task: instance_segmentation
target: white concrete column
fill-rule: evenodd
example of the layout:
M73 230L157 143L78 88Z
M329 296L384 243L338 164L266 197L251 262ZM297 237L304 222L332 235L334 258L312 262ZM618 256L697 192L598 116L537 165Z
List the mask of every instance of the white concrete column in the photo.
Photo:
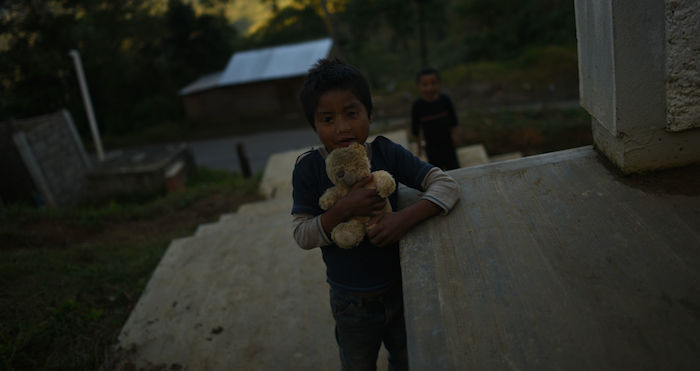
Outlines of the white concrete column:
M697 121L698 102L693 102L700 93L700 80L696 72L700 49L694 44L700 37L683 35L688 30L681 25L696 25L700 22L699 3L695 0L575 0L579 61L579 73L581 104L592 116L592 130L596 147L600 150L625 173L631 173L685 165L700 161L700 130ZM673 42L686 44L673 47L683 52L669 52L668 45ZM676 112L684 112L670 117L668 107L676 107ZM672 76L684 76L679 90L678 78ZM683 92L675 95L670 93L674 89ZM666 66L679 66L675 72ZM680 13L671 9L684 9Z

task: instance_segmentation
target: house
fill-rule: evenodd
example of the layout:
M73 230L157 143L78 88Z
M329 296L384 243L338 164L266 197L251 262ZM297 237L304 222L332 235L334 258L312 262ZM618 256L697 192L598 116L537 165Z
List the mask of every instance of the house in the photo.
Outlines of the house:
M232 56L224 70L203 76L180 90L187 116L192 122L203 124L236 125L243 131L246 126L258 130L261 123L269 127L273 125L284 125L294 122L303 122L303 116L297 102L297 95L307 71L319 59L331 56L333 52L333 43L330 37L318 40L238 52Z

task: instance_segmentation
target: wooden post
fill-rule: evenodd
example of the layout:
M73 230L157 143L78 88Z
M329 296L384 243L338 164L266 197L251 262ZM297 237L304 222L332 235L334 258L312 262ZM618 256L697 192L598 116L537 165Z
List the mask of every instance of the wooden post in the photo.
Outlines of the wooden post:
M242 173L245 178L249 178L251 176L251 172L248 158L247 157L243 143L238 142L236 146L237 152Z

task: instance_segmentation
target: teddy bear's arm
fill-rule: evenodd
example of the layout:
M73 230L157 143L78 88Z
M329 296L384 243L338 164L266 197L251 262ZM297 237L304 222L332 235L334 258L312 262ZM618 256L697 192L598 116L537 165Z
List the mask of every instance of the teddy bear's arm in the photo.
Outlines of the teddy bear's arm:
M355 247L364 239L365 233L365 226L364 224L368 218L353 218L348 221L339 224L332 230L331 237L336 244L341 248L348 249Z
M335 204L337 200L343 196L341 189L337 185L326 190L319 200L319 205L323 210L327 210L331 208Z
M375 182L377 191L380 197L386 198L393 193L396 188L396 184L394 178L387 172L383 170L379 170L372 173L374 182Z

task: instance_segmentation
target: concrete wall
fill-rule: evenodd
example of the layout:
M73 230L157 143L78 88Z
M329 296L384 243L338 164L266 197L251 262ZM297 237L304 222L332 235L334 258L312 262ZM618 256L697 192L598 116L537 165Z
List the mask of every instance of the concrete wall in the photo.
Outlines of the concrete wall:
M581 105L587 109L593 116L604 122L608 130L615 131L614 109L613 104L614 83L612 78L613 72L612 16L611 3L607 1L576 1L576 18L586 20L577 22L579 66L579 90Z
M667 0L666 6L667 70L667 126L670 131L677 131L700 127L700 9L697 0Z
M689 56L687 52L667 53L666 46L670 40L689 39L679 33L688 32L682 27L667 27L666 2L655 0L603 0L599 1L575 0L579 59L581 104L592 116L592 129L596 147L604 153L625 173L631 173L685 165L700 161L700 130L696 129L674 132L667 130L668 122L667 107L668 101L679 108L677 112L697 112L698 105L667 92L670 86L689 97L697 95L687 89L677 89L678 83L668 77L667 65L681 65L683 71L692 71L697 62L697 58L688 60ZM682 3L684 7L693 8L696 23L698 5L697 1L667 0L668 3ZM679 85L699 85L696 73L694 79ZM676 11L674 18L682 19L684 26L688 16L678 16ZM692 115L675 115L687 121ZM683 75L693 78L689 72Z

